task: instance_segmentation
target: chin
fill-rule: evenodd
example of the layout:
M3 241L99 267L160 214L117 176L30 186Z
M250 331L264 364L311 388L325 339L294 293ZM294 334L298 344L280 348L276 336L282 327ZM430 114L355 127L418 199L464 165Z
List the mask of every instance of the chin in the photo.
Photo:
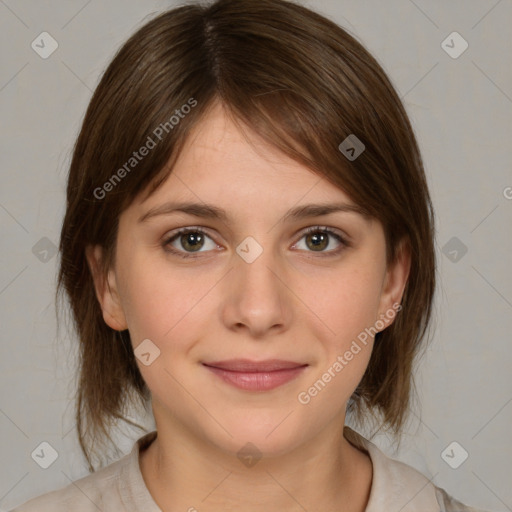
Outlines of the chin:
M229 433L228 435L225 430L209 426L210 442L231 455L243 456L247 452L251 455L279 456L291 451L304 441L304 428L297 424L297 418L291 418L285 419L288 413L283 413L282 410L265 412L256 410L252 412L248 411L238 411L230 418L225 418L218 420ZM216 430L211 431L212 427Z

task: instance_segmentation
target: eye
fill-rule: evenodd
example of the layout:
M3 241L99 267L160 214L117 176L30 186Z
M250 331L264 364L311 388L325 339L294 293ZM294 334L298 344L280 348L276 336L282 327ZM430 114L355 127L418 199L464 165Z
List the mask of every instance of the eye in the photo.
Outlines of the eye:
M323 226L314 226L307 229L300 240L305 239L306 251L321 253L322 256L329 256L338 254L342 250L349 245L343 236L338 232ZM334 239L338 245L338 246L329 250L324 250L327 248L332 246L332 240ZM298 247L298 243L293 246ZM303 248L299 247L297 248L301 249Z
M177 230L164 240L163 245L166 251L184 258L193 258L200 257L200 254L219 247L201 227L188 227ZM306 249L299 247L298 241L293 247L310 252L315 252L322 256L329 256L336 255L349 245L345 238L339 233L329 228L322 226L314 226L307 229L303 234L300 240L305 239L306 243ZM324 250L331 246L333 238L339 246L328 250ZM210 247L208 247L207 241L210 241Z
M165 240L163 244L167 251L184 258L192 258L197 257L192 253L206 252L201 250L205 247L206 238L211 241L210 247L206 244L206 251L209 250L215 249L217 246L204 230L198 227L187 227L177 231ZM176 248L176 244L181 247Z

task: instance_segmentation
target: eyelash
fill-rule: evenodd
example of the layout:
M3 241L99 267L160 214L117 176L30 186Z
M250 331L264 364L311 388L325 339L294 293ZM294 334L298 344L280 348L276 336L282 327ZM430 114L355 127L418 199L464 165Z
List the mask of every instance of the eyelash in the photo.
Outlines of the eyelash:
M178 230L164 240L163 247L169 252L185 259L196 258L202 257L200 251L196 254L189 253L174 249L170 244L181 235L191 233L200 233L210 238L211 238L205 230L200 227L186 227ZM325 226L313 226L308 228L304 231L299 239L300 240L309 234L319 232L334 237L337 241L341 243L340 247L334 250L317 252L320 257L330 257L338 255L343 250L347 247L350 247L350 243L343 237L340 234ZM316 252L314 251L306 251L309 252Z

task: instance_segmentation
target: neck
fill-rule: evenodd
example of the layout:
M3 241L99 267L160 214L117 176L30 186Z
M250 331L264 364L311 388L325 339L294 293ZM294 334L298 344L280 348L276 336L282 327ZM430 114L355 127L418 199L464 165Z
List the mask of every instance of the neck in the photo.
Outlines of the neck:
M343 436L343 424L333 422L316 437L279 456L264 457L257 461L247 458L247 464L243 464L236 454L228 453L196 437L184 428L158 429L158 436L148 448L140 454L140 465L142 474L149 491L160 508L166 512L183 511L196 512L224 512L233 510L250 512L263 510L267 512L317 510L343 512L364 512L370 493L372 477L372 466L369 456L352 445Z

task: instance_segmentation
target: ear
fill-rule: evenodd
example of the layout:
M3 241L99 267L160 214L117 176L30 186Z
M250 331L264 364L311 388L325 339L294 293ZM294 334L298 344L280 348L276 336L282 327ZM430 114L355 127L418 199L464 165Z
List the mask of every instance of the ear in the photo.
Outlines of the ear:
M395 261L389 264L386 273L381 294L381 298L379 308L379 319L386 325L378 331L383 330L393 323L396 313L402 309L400 305L410 272L411 258L409 244L403 238L398 246Z
M94 246L90 245L86 247L86 258L93 278L96 295L101 307L105 322L113 329L119 331L127 329L126 319L122 308L117 286L116 278L113 269L109 269L107 278L106 280L102 270L102 265L103 251L100 245Z

